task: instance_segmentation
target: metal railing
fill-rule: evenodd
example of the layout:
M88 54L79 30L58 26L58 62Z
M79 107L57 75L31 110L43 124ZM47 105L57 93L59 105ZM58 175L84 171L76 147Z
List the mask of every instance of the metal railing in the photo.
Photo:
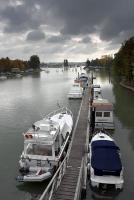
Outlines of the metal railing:
M59 186L61 182L63 176L66 170L68 158L68 154L67 154L64 159L60 166L51 180L43 193L39 199L40 200L52 200L53 198L53 196L55 192Z
M55 193L59 186L64 175L66 171L67 166L70 153L74 136L78 121L80 113L82 106L82 104L83 100L82 100L80 108L78 114L77 118L73 132L71 142L68 149L67 153L64 159L57 170L55 174L51 180L41 196L40 196L39 200L53 200L54 198ZM72 115L73 116L72 112L67 108L64 108L63 106L63 108L56 110L55 113L59 113L59 111L65 112L65 111ZM80 181L83 174L83 168L84 168L83 164L84 162L82 158L80 173L79 177L79 181ZM45 117L50 117L51 113L50 114ZM80 190L79 186L77 190L80 191ZM53 115L54 111L52 114Z
M81 196L81 194L83 183L84 169L84 158L82 158L81 164L80 171L77 184L75 192L74 200L79 200Z

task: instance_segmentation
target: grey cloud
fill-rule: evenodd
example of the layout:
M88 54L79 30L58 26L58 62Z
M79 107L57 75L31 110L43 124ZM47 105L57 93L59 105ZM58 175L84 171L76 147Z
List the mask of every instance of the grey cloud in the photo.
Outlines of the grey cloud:
M59 35L58 36L54 36L48 37L47 42L50 43L62 43L67 41L71 38L69 36Z
M134 28L133 24L134 18L134 14L133 10L134 6L134 1L130 0L112 0L114 1L104 0L66 0L20 0L24 3L20 5L13 5L9 4L9 0L1 0L0 15L0 19L3 24L4 29L5 33L14 33L21 34L21 32L25 33L30 31L27 36L27 40L36 41L44 38L44 34L39 31L34 30L42 30L46 33L50 34L60 33L60 36L46 36L44 41L44 45L49 42L49 44L46 49L50 48L48 46L55 45L55 51L61 48L60 45L66 43L70 45L69 47L63 48L63 52L67 53L67 49L77 54L78 48L85 52L90 52L90 48L93 49L92 42L88 35L93 34L99 35L101 39L109 45L108 49L115 48L126 39L134 34ZM74 40L71 40L71 38L76 37L82 38L82 42L78 42ZM74 45L76 45L76 50L74 49ZM88 48L85 48L87 44ZM97 44L95 48L98 48ZM46 28L49 27L49 30Z
M39 27L41 23L41 18L38 13L38 11L35 6L29 7L28 8L26 4L21 4L23 5L15 5L17 6L10 5L5 7L0 13L1 19L5 21L6 23L6 25L4 31L10 33L15 32L19 32L28 30L32 28L33 29L35 29Z
M52 26L56 26L59 31L64 35L77 35L81 34L81 35L98 32L95 26L99 27L99 32L101 39L105 40L109 40L112 38L117 36L120 37L120 32L128 30L132 31L134 30L132 22L134 19L133 9L134 5L134 1L130 0L115 0L111 1L105 0L97 1L99 0L67 0L69 1L63 0L23 0L24 4L13 7L14 6L9 6L4 9L1 15L3 19L7 20L7 25L4 31L11 32L18 32L23 30L36 29L45 24L51 24ZM40 10L36 9L37 4Z
M44 32L43 32L39 30L36 30L29 32L27 36L27 40L30 41L38 41L44 39L45 39L45 35Z
M91 43L92 42L90 37L89 36L85 36L85 38L84 36L81 42L82 43Z

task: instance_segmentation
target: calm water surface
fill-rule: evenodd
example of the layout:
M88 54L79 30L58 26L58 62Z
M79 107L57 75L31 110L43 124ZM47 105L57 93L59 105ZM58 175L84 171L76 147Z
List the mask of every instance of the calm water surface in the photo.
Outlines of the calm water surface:
M119 193L100 191L101 192L96 192L92 190L91 189L88 182L88 187L86 200L88 199L95 200L109 200L107 199L114 200L133 200L134 198L134 144L134 92L132 92L120 86L112 80L112 82L109 78L106 72L99 72L101 73L96 72L96 78L93 83L100 84L102 88L103 99L104 98L106 98L114 104L114 114L115 130L113 134L113 136L115 140L119 146L121 150L123 166L124 166L124 180L125 182L123 191Z
M50 73L41 72L40 76L28 76L21 79L12 79L0 82L0 200L35 200L43 191L46 185L44 184L31 183L22 184L24 183L19 183L14 179L17 175L18 171L18 163L19 157L23 149L23 138L22 133L27 130L30 125L34 122L42 118L43 115L45 115L54 110L57 109L57 102L62 106L66 106L72 109L75 120L80 104L80 100L74 102L67 99L67 93L68 93L74 78L77 76L77 72L72 70L61 72L63 71L56 72L56 69L50 69Z
M67 98L67 94L70 88L74 78L76 78L77 72L70 70L67 72L56 72L56 69L51 69L50 73L41 72L40 76L28 76L21 79L15 79L3 81L0 82L0 160L1 158L0 167L0 200L36 200L43 191L47 184L25 183L25 184L16 182L15 178L18 172L18 163L19 157L23 149L23 141L22 132L26 131L32 123L40 119L44 115L52 111L57 108L57 102L59 102L61 106L68 106L74 112L74 119L76 119L77 114L80 104L80 100L73 100L69 101ZM88 185L86 200L88 199L99 200L99 199L130 200L134 200L134 178L133 174L134 168L134 93L115 84L114 81L110 82L107 72L95 72L96 78L93 82L101 85L104 98L108 98L114 105L114 113L115 129L113 136L120 147L122 155L122 159L124 167L124 176L125 182L123 191L118 194L113 193L97 193L91 190L89 184Z

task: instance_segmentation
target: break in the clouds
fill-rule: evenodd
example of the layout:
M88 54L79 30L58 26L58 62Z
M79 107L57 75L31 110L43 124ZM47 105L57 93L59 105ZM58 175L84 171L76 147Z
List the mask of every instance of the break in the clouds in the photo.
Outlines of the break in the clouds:
M134 18L134 14L133 9L134 5L134 1L130 0L115 0L111 1L105 0L100 1L96 0L56 0L0 0L1 5L0 10L0 43L2 47L0 51L1 56L17 57L26 58L34 53L39 54L42 60L47 61L61 61L65 58L76 60L85 60L88 58L92 58L99 57L104 54L108 54L115 53L118 49L123 41L134 35L134 28L133 24ZM14 45L14 51L11 50ZM6 44L8 39L8 45Z

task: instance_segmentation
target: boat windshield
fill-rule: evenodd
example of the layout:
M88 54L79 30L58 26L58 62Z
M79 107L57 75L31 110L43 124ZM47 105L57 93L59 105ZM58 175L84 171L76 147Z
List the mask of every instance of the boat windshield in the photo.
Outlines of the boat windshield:
M37 144L29 144L26 151L26 154L33 155L37 155L48 156L52 156L52 146L51 145Z

